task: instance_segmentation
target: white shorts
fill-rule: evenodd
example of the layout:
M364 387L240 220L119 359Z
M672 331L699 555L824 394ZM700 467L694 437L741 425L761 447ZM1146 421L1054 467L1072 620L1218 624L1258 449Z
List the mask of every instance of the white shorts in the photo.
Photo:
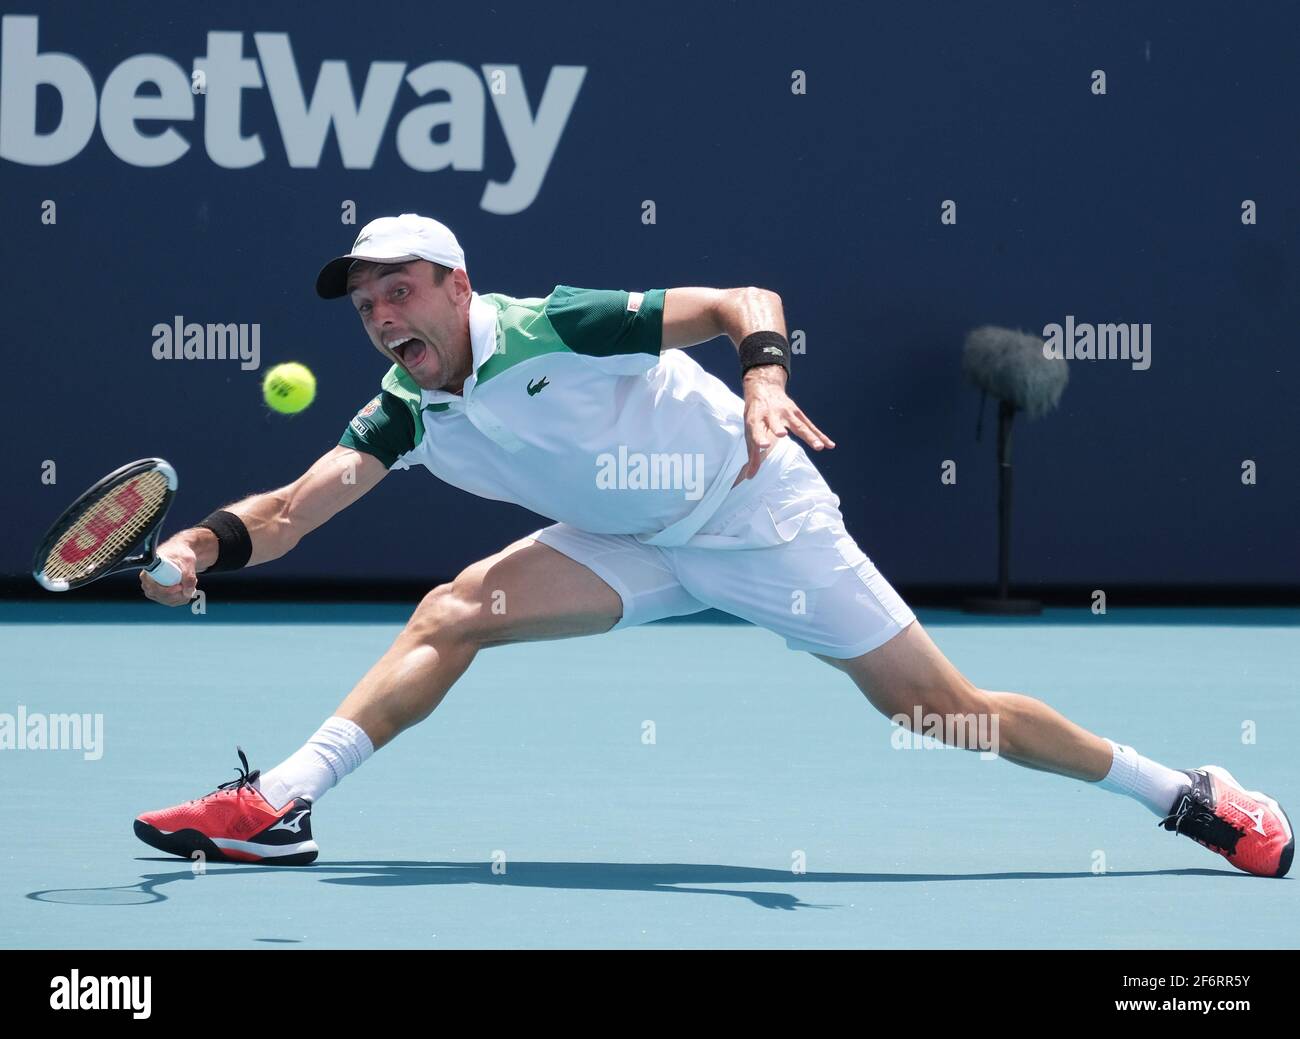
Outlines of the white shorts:
M916 620L914 614L847 533L837 498L792 436L780 439L756 477L732 489L717 511L690 542L678 548L646 545L633 536L591 533L561 522L533 533L536 539L589 568L621 596L624 614L614 628L626 628L659 619L690 614L713 607L784 636L788 647L846 660L877 648Z

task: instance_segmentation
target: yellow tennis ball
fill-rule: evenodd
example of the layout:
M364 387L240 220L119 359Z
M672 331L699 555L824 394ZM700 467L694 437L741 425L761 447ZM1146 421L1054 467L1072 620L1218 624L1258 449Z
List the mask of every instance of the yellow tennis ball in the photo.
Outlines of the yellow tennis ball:
M311 404L315 396L316 382L314 375L304 364L294 362L278 364L268 370L262 384L264 400L271 409L282 414L292 414L300 412Z

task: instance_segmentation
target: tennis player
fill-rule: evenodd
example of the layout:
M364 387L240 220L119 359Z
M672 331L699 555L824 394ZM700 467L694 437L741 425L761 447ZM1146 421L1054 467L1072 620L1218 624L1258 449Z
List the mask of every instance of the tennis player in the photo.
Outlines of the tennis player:
M978 689L951 664L846 530L838 501L795 437L818 452L836 446L787 395L790 353L780 298L768 290L691 288L629 292L556 287L545 299L474 293L462 249L446 225L408 213L374 220L361 231L349 253L327 262L315 283L320 297L349 299L373 347L391 363L379 393L358 411L337 445L290 485L228 505L158 548L184 575L178 586L163 586L141 573L147 597L175 607L191 600L199 573L232 570L276 559L395 470L423 466L442 480L480 496L517 503L555 522L469 567L425 596L394 643L300 750L266 773L251 771L241 750L239 776L202 798L137 817L135 833L165 852L247 862L302 864L316 859L310 816L320 798L382 747L432 712L482 649L505 643L596 634L715 607L766 628L848 675L874 707L891 718L939 717L974 722L944 727L945 741L1131 797L1155 813L1166 830L1185 834L1249 874L1283 877L1293 860L1293 830L1276 800L1245 789L1221 767L1175 770L1085 730L1029 695ZM686 355L684 347L727 335L738 349L744 400Z

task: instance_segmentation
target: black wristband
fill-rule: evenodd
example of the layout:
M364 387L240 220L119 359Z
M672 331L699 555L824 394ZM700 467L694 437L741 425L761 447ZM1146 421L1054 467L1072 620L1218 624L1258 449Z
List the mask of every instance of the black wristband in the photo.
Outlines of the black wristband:
M228 511L216 510L196 526L207 529L216 536L218 543L218 556L215 563L207 568L207 572L226 571L237 570L247 565L252 553L252 542L248 530L239 516Z
M781 333L773 331L758 331L748 335L739 343L738 351L743 373L754 367L765 365L780 365L786 370L788 380L790 370L790 351L788 341Z

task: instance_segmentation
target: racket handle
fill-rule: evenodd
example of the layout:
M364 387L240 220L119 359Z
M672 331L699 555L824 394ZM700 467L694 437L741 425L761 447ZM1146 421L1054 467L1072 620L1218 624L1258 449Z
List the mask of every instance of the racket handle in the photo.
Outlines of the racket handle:
M165 558L159 558L145 570L153 580L162 585L169 586L177 584L181 579L181 571Z

